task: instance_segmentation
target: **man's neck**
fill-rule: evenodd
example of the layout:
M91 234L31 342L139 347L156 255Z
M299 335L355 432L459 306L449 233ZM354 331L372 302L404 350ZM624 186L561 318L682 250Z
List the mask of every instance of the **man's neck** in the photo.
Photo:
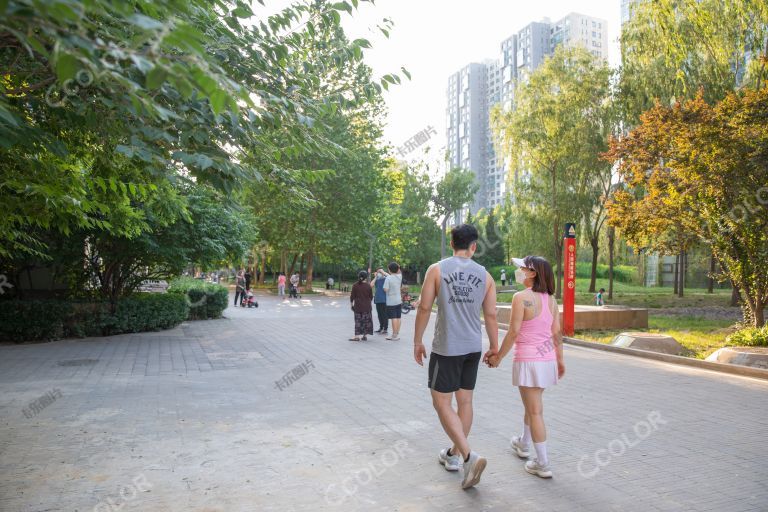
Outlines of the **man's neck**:
M467 259L471 259L472 256L468 253L470 252L466 250L463 250L459 251L454 251L454 257L458 257Z

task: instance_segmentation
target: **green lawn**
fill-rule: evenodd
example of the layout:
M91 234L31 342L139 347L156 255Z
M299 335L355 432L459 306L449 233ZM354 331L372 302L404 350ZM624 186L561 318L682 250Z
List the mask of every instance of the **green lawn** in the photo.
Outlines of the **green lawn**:
M703 359L716 350L726 345L725 338L734 330L729 328L735 323L729 320L720 320L686 316L678 317L655 316L651 314L649 318L649 329L637 329L643 331L654 333L660 333L671 336L684 346L686 350L685 356ZM617 334L627 329L622 330L576 331L575 338L609 344Z
M706 289L686 289L684 298L678 298L670 287L655 287L649 288L637 285L615 282L613 300L607 300L607 292L604 296L607 304L649 308L649 329L640 329L652 333L661 333L672 336L686 348L685 356L703 359L716 350L726 345L725 339L732 329L727 329L735 323L731 320L710 319L693 316L658 316L653 314L653 310L713 306L726 307L730 306L731 290L717 290L712 294L707 293ZM615 336L626 329L601 331L576 331L577 338L604 343L610 343ZM577 280L576 303L584 305L594 304L594 294L588 292L589 281L585 279ZM499 302L511 302L512 293L498 295ZM607 282L599 279L596 284L598 289L602 287L607 288Z
M691 307L720 306L726 307L730 305L731 290L717 290L712 294L707 293L707 289L691 289L685 290L684 297L680 298L673 294L673 289L668 287L645 287L638 285L615 282L613 300L608 300L606 291L604 298L606 304L610 304L649 308ZM576 303L584 305L594 304L594 294L588 292L589 280L577 280L576 295ZM499 295L499 302L511 302L512 294L508 293ZM598 279L596 286L597 290L602 287L607 289L608 283Z

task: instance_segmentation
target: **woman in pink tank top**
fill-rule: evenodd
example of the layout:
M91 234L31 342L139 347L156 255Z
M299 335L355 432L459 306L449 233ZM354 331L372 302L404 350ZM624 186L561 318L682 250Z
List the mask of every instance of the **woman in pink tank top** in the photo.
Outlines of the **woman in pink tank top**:
M520 458L528 459L531 442L536 450L536 458L526 462L525 469L530 473L545 478L552 477L546 446L546 432L543 416L542 398L544 389L555 384L565 373L558 305L554 297L554 275L550 264L543 257L529 256L524 259L513 258L513 263L519 267L515 273L516 281L526 288L513 296L510 326L498 354L488 358L489 367L497 367L505 356L514 348L512 384L518 387L525 410L523 434L512 438L511 447Z

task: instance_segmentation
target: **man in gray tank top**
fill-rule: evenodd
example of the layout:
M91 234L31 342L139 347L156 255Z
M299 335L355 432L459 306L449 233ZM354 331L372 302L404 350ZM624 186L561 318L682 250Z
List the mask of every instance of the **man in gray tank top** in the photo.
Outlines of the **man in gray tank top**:
M462 487L466 489L478 484L487 460L471 450L467 438L471 428L473 414L472 398L482 351L481 311L485 321L485 326L490 342L490 348L483 357L484 361L498 352L498 327L496 315L496 293L494 280L484 268L471 259L477 249L478 232L472 225L464 224L451 229L451 242L454 255L430 266L425 276L415 323L414 358L423 367L423 360L427 355L422 340L436 298L438 306L433 344L429 360L428 382L433 402L444 430L454 445L440 452L438 460L448 471L457 471L463 464L464 471ZM458 411L454 410L452 403L455 393Z

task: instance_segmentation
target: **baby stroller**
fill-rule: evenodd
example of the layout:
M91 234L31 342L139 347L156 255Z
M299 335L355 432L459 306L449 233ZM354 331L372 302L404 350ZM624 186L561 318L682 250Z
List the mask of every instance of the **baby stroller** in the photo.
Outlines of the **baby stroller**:
M401 293L402 303L401 310L402 314L408 314L411 310L415 309L415 303L418 299L418 297L414 297L411 295L407 286L403 286L401 289Z
M258 303L255 298L254 294L253 294L249 288L243 296L241 300L241 307L246 307L250 308L253 307L257 308L259 307Z
M292 284L291 284L289 288L289 297L292 298L296 298L300 299L301 297L299 293L298 287Z

